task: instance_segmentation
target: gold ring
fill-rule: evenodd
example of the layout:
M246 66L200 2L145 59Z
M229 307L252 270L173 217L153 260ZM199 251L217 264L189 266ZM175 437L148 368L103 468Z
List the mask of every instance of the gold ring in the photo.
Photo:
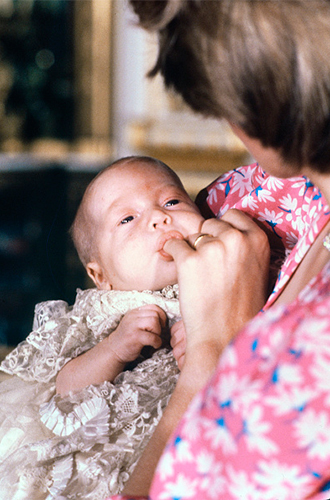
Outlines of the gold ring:
M193 245L192 245L195 250L197 249L197 245L200 241L201 239L205 237L209 237L212 238L213 236L207 233L203 233L198 236L197 237L194 242Z

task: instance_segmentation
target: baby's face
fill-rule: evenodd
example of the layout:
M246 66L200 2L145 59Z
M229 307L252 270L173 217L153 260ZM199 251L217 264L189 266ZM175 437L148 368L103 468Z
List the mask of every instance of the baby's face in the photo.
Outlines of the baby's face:
M122 290L158 290L167 285L177 283L177 273L175 264L171 256L165 252L163 248L166 241L172 238L186 239L188 235L199 232L203 219L195 205L181 188L177 186L169 174L155 166L140 162L134 163L108 170L98 179L91 194L89 206L98 222L97 239L96 245L99 253L98 264L101 270L100 280L96 281L87 269L99 288Z

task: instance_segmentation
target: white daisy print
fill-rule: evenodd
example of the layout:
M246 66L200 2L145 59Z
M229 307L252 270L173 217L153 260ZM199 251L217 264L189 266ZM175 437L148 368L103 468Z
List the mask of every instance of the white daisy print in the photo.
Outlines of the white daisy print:
M158 472L161 478L161 480L165 480L168 477L172 476L174 474L174 470L173 463L174 465L174 460L173 456L170 451L166 451L163 455L158 465Z
M317 412L312 408L306 410L302 413L297 421L293 424L294 428L294 435L297 440L299 447L307 447L307 457L324 459L330 455L330 417L328 412L323 411Z
M285 500L300 500L305 496L306 492L305 488L309 481L309 477L302 475L298 466L292 465L292 466L280 463L276 460L267 460L258 462L259 472L256 472L253 477L254 480L263 490L262 500L272 500L276 499Z
M244 438L246 442L247 449L250 451L257 451L262 454L269 456L279 451L278 445L266 435L271 431L271 423L263 419L263 410L261 406L255 406L250 409L248 413L243 420L244 424Z
M280 197L279 203L281 210L285 211L286 212L293 212L296 210L298 202L297 199L292 197L290 193L287 193L286 195L281 198Z
M247 196L245 196L242 200L242 207L245 208L249 208L252 210L257 210L258 206L259 206L258 201L253 196L249 195Z
M242 198L244 194L251 192L252 186L252 181L251 181L255 168L256 167L248 167L244 172L244 176L240 171L236 171L233 175L232 192L234 192L239 191L238 196Z
M314 399L315 392L311 389L306 388L302 388L299 386L293 388L281 385L275 387L275 394L264 399L264 403L274 408L275 415L280 416L293 412L299 412L303 411L306 406L310 401Z
M257 490L255 482L251 480L246 472L242 470L237 470L233 468L230 464L226 469L228 477L228 489L232 497L236 499L247 500L263 500L262 492Z
M164 486L164 490L160 493L159 498L161 500L179 500L182 498L188 499L194 497L196 492L197 485L198 479L191 480L187 477L181 473L177 475L174 482L167 481Z
M226 422L224 417L220 417L219 419L211 420L204 422L205 432L204 437L210 441L211 449L216 449L221 448L224 454L228 455L236 453L237 449L237 445L233 436L230 431L227 427Z
M271 176L269 176L266 180L265 185L266 185L268 189L275 191L279 190L283 188L284 184L283 180L280 180L282 179Z
M317 392L323 392L325 397L324 402L326 405L330 406L330 359L327 357L322 358L320 357L317 364L311 366L310 372L315 379L315 384L317 388Z

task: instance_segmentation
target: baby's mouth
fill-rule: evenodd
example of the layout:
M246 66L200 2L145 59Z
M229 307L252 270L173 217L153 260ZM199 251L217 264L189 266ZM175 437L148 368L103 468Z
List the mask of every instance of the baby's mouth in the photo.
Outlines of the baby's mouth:
M166 242L171 239L179 239L183 240L184 238L182 234L180 232L176 231L170 231L165 233L159 238L158 245L158 251L163 258L165 260L169 261L173 261L173 260L172 256L167 253L163 248Z

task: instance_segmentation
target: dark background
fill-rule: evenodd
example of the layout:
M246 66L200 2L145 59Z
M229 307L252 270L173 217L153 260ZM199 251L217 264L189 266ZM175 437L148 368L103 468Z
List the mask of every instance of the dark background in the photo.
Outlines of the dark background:
M0 344L15 345L26 337L31 330L35 303L52 299L61 299L73 304L76 287L83 288L87 286L86 274L77 256L68 233L75 211L87 184L95 174L89 173L71 173L62 165L51 164L39 169L10 172L1 172L0 177Z
M14 0L0 6L0 344L13 346L24 339L31 331L34 307L37 302L54 299L66 300L71 304L74 300L76 287L86 287L85 272L77 257L68 234L68 229L85 188L95 173L80 171L63 162L35 159L32 153L21 153L9 160L5 152L6 141L17 140L27 148L35 141L46 138L69 142L74 138L74 75L72 13L73 2L69 0Z

